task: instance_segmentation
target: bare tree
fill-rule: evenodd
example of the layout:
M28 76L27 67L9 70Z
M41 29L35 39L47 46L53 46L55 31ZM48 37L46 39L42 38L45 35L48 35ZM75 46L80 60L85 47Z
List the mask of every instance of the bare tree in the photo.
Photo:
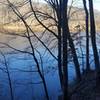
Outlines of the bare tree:
M96 31L95 22L94 15L93 4L93 0L89 0L89 4L90 18L90 28L91 38L93 51L94 59L94 61L97 73L97 79L98 83L97 81L98 85L100 82L100 65L98 52L96 42Z
M44 76L41 71L39 63L37 58L35 54L34 46L33 46L31 38L33 37L30 36L30 32L32 32L35 36L38 40L39 39L39 40L43 45L44 43L36 36L32 30L28 25L24 19L23 18L23 17L16 7L8 0L7 0L8 4L12 9L15 14L16 14L19 19L21 19L24 24L26 29L26 33L24 34L25 38L27 38L28 41L30 45L32 53L27 52L27 53L32 55L37 67L38 72L41 79L43 83L44 88L47 100L49 100L49 97L46 83ZM25 53L25 51L22 51L14 48L7 44L5 45L17 51ZM48 50L49 50L49 49L48 48Z
M68 75L67 70L67 63L68 65L67 58L67 39L68 37L69 45L70 47L72 52L74 64L75 64L76 73L78 81L82 80L81 79L80 66L78 60L78 59L75 48L73 41L70 34L68 23L68 16L65 14L67 14L67 10L68 6L67 5L68 1L64 1L64 2L56 0L54 1L45 0L53 9L57 14L58 15L56 15L58 19L58 25L59 25L58 29L59 27L58 32L59 30L58 35L46 27L42 22L43 21L40 21L35 10L34 9L32 3L32 1L30 0L30 5L36 19L40 24L55 36L57 37L58 41L59 48L58 52L58 55L61 55L57 57L60 57L58 60L59 61L60 61L58 64L59 74L61 83L62 85L62 73L60 72L64 71L62 72L67 74L65 75L64 73L63 77L63 81L65 81L66 85L63 83L64 86L67 86L63 89L66 89L66 92L63 92L67 94L67 88L68 88L67 85L67 80L68 82L67 78L68 80L67 73ZM61 69L61 64L60 64L61 62L61 56L63 57L62 62L63 63L62 66L63 66ZM61 48L64 48L62 49L64 50L62 54L61 52ZM61 47L61 43L63 46L63 47ZM62 39L63 43L61 41ZM62 28L62 32L61 30Z
M90 70L89 57L89 16L87 7L86 3L87 5L86 0L83 0L83 3L86 16L85 18L86 30L86 70L89 71Z

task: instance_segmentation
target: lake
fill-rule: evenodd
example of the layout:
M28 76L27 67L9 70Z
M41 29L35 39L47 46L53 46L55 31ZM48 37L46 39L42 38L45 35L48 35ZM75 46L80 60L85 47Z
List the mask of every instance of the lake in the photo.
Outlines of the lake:
M31 55L27 54L18 53L18 52L10 54L11 53L5 53L11 51L13 52L12 49L4 48L2 48L2 51L4 51L8 64L8 66L12 83L13 90L14 100L45 100L45 95L43 85L41 82L41 80L37 72L36 72L37 70L36 65ZM37 41L32 40L34 41L34 45L36 48L40 53L43 60L43 65L42 65L44 72L47 86L50 99L51 100L57 100L59 94L60 96L61 92L61 89L59 79L57 66L57 62L45 49L41 44L36 45ZM0 100L10 100L10 93L8 81L7 73L5 73L5 66L3 63L4 62L2 56L0 56L1 60L1 66L0 68L3 68L4 70L0 70ZM31 51L31 49L30 47L26 48L29 44L25 41L27 40L20 37L10 37L9 36L8 40L1 39L4 43L5 41L14 47L15 47L22 50L24 47L24 50ZM69 62L68 67L69 84L74 81L75 81L75 71L73 62ZM81 72L83 67L85 68L85 55L83 59L81 57L81 51L80 44L76 45L78 57L80 57L79 60L81 67ZM90 56L91 68L94 68L93 58L92 53L91 42L90 45ZM57 57L57 49L56 47L52 49L53 54ZM36 55L40 62L39 61L41 67L41 62L39 54L36 51ZM81 41L81 45L85 45L85 39L84 37ZM85 46L82 46L82 50L84 54L85 54L86 49L85 51ZM98 36L97 44L99 50L99 38ZM57 42L56 39L53 43L55 44ZM73 42L76 44L77 41ZM13 40L11 40L11 38L15 39ZM52 45L49 47L52 48Z

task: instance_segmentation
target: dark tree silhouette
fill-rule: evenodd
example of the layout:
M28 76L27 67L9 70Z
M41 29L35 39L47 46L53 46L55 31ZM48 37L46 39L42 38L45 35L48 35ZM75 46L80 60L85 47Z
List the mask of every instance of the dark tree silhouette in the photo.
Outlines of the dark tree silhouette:
M85 23L86 25L85 24L86 32L86 70L89 71L90 70L89 57L89 16L87 7L87 3L86 0L83 0L83 3L86 16L85 14L86 18L85 16Z
M95 66L97 73L97 79L98 83L97 81L98 85L100 82L100 65L98 52L96 42L96 31L95 22L94 15L93 4L93 0L89 0L89 4L90 18L90 28L91 38L93 51L94 56L94 60Z
M62 29L63 43L62 42L63 46L63 90L64 91L63 94L64 92L63 97L64 100L68 100L69 99L68 96L68 55L67 50L68 46L67 42L68 38L68 23L67 16L66 11L67 13L68 0L63 0L61 3L61 7L62 11L61 9L62 15Z
M30 53L33 57L34 62L35 61L37 67L38 73L43 83L44 88L47 100L49 100L49 96L47 88L46 81L43 74L42 74L38 60L36 56L34 46L33 46L30 34L30 30L34 35L34 33L30 27L29 27L27 23L22 16L22 14L17 10L19 9L15 8L13 4L8 0L7 1L9 5L12 9L14 13L19 17L17 18L20 18L24 24L26 29L26 33L25 37L26 37L30 45L32 53ZM37 38L41 41L38 37ZM20 50L19 49L19 51L20 51Z

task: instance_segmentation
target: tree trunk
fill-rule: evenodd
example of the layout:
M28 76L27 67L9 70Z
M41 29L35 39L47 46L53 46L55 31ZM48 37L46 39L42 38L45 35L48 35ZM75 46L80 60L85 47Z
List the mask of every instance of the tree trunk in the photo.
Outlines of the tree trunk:
M29 32L28 27L27 29L27 25L26 27L28 38L27 38L32 50L33 58L36 64L39 75L43 83L44 89L46 95L46 99L49 100L49 96L47 88L46 81L43 74L42 73L40 69L39 63L37 58L36 57L33 45L32 44L31 38ZM25 23L25 25L26 25L26 24Z
M57 8L57 12L56 10L58 21L58 27L57 25L58 31L58 71L60 80L61 88L62 90L63 86L63 79L62 66L62 33L61 28L62 30L61 23L61 19L62 21L61 16L61 5L58 5ZM60 2L60 4L61 4L61 3Z
M69 45L71 49L72 54L74 63L75 65L76 75L78 82L81 81L81 76L80 67L78 59L75 48L73 41L71 37L70 32L68 32L68 35ZM69 30L69 29L68 28L68 30Z
M69 100L69 99L68 96L69 98L68 93L68 57L67 50L68 44L67 43L68 35L67 37L68 31L68 27L67 14L66 15L67 11L67 6L68 0L62 0L62 5L61 3L62 7L61 5L62 9L62 29L63 43L63 91L64 95L63 93L63 99L65 100Z
M100 68L99 57L96 44L96 34L95 21L94 17L93 4L93 0L89 0L89 4L90 18L90 28L91 38L93 51L94 56L94 60L97 73L97 80L98 82L96 83L100 83Z
M61 41L61 28L62 27L58 26L58 67L59 71L58 69L60 79L61 87L62 89L63 79L62 66L62 52L61 47L62 49L61 44L62 46Z
M86 70L89 71L90 71L89 56L89 28L88 25L89 27L89 22L88 15L89 17L88 10L86 4L86 0L83 0L83 3L86 16L85 18L86 28Z

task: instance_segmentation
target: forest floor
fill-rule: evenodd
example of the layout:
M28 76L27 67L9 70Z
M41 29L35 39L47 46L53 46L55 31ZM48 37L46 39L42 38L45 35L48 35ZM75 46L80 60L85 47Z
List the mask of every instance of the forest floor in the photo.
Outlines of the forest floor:
M97 87L96 84L96 75L95 71L92 71L88 73L83 75L83 79L82 80L78 85L74 87L72 91L73 91L72 95L71 96L71 100L100 100L100 87Z

